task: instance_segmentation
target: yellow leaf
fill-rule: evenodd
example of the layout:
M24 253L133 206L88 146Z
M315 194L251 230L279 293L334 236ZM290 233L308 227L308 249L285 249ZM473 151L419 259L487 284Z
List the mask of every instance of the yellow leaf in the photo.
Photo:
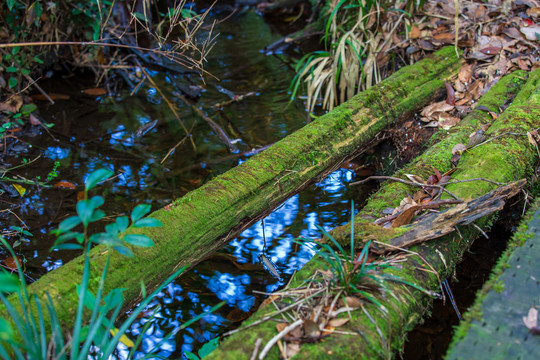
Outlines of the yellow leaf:
M21 197L23 197L26 191L26 189L22 186L18 184L12 184L12 185L17 191Z
M119 341L128 347L133 347L134 345L133 341L130 339L124 334L121 336ZM111 335L114 336L118 333L119 330L116 328L110 330Z

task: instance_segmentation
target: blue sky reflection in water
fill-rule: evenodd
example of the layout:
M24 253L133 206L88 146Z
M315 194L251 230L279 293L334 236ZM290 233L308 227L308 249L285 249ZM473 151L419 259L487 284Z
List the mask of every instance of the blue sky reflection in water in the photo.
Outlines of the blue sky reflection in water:
M340 168L325 179L289 199L264 219L266 244L266 256L272 260L281 274L281 282L264 269L259 259L264 247L262 222L260 221L244 231L224 248L183 275L175 282L168 285L149 306L150 310L158 309L155 324L150 327L144 339L141 355L163 339L166 334L173 332L184 322L208 310L213 306L224 300L228 303L213 314L206 316L188 329L178 332L173 340L167 341L161 349L161 356L177 358L185 351L196 351L201 345L229 329L237 326L254 311L263 299L261 295L254 294L253 291L272 292L285 285L292 274L303 266L314 254L309 245L298 245L291 240L297 237L317 238L321 236L317 225L329 230L350 220L350 200L352 196L351 189L345 185L355 179L354 171ZM131 328L131 335L137 336L146 319L142 319Z

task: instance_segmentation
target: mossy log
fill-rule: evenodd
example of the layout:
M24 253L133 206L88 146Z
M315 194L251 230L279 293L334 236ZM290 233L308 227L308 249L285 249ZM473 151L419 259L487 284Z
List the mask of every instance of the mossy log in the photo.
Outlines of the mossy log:
M407 333L419 322L431 303L431 298L424 293L398 282L387 282L388 291L384 297L373 294L384 307L385 311L370 303L363 304L363 311L351 312L351 320L339 329L356 335L333 335L317 343L303 343L296 358L360 359L391 358L395 351L401 350ZM433 291L438 291L441 280L451 275L454 268L479 232L475 227L467 226L454 233L412 247L406 262L400 262L398 267L382 270L380 272L399 276L404 280ZM465 154L460 161L458 169L452 176L454 180L463 180L481 177L500 182L509 182L518 180L529 175L537 158L536 152L529 143L526 136L504 135L475 149L474 154ZM475 110L470 114L443 139L435 135L431 148L395 176L401 176L405 173L415 174L425 178L433 172L432 166L443 172L450 169L451 150L456 143L467 143L468 136L482 125L492 121L492 116L482 110ZM540 126L540 69L529 75L528 80L510 106L493 123L487 132L488 138L509 132L523 134ZM381 217L383 208L397 206L402 198L417 190L401 183L387 183L369 199L367 204L355 217L355 237L359 245L370 239L384 242L407 231L406 227L386 229L372 223L373 219ZM250 357L257 339L263 338L263 345L276 335L275 323L268 321L246 331L241 331L226 339L208 358L231 359L246 359ZM481 100L479 105L483 105L496 112L511 96L516 94L526 77L525 73L517 72L501 79ZM463 199L471 199L482 195L493 189L496 185L480 181L449 185L448 189ZM290 287L301 285L303 280L310 278L319 266L317 256L295 275ZM334 230L330 234L343 245L350 241L350 223ZM273 307L267 306L259 311L244 324L248 325L274 311ZM494 214L480 219L476 224L487 230L495 218ZM279 351L275 346L269 353L268 358L279 358Z
M275 144L268 149L170 204L166 207L152 213L151 217L161 220L163 227L148 229L127 229L128 233L139 233L149 235L156 244L154 248L134 249L135 258L127 258L115 253L111 255L110 270L105 287L106 292L114 288L125 288L124 297L133 305L139 298L141 279L149 290L155 288L178 268L193 265L229 241L242 231L295 193L338 167L341 162L349 158L361 147L366 145L382 130L407 117L427 103L444 88L444 80L456 74L460 61L450 47L441 50L432 56L400 70L387 79ZM83 268L83 259L79 257L44 276L29 287L29 291L43 298L47 291L55 303L60 321L69 326L74 320L74 311L78 300L75 286L80 282ZM93 290L97 287L106 256L103 247L99 246L91 251L92 274L89 285ZM5 315L5 309L1 309L0 314Z
M464 319L456 331L446 359L537 359L540 345L540 337L531 333L522 320L529 312L531 306L538 307L540 290L540 270L538 263L540 256L540 200L537 200L531 208L512 237L508 247L499 260L489 280L478 294L472 309L465 314Z

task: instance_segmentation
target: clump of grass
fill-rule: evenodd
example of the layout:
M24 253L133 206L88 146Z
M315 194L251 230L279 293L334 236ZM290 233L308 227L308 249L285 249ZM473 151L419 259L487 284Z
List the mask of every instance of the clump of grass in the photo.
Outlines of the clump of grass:
M305 84L307 89L307 111L312 113L316 104L320 101L324 109L330 110L335 106L349 99L359 91L367 89L382 79L379 63L384 56L391 48L393 35L400 30L406 29L412 12L423 5L424 0L361 0L342 0L333 2L330 7L323 40L325 51L320 51L308 54L299 60L296 67L297 74L291 84L292 98L296 97L301 84ZM409 31L405 31L406 37Z
M332 273L331 289L335 292L342 291L343 293L351 295L357 295L383 308L374 295L378 292L383 292L387 290L386 281L397 281L432 295L432 293L417 285L405 280L398 276L381 273L381 269L393 267L391 262L382 262L368 261L370 241L365 244L357 256L355 251L356 247L354 236L354 203L351 201L351 226L350 249L347 250L325 230L319 226L320 231L330 240L330 243L323 243L316 245L318 248L317 254L322 258L321 265ZM305 242L310 240L304 239L300 239Z

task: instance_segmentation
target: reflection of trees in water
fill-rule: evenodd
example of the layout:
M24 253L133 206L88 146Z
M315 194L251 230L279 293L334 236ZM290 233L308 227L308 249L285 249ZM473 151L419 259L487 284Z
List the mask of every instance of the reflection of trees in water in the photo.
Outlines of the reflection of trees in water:
M156 323L150 327L144 340L141 354L163 339L165 335L176 329L184 322L208 310L223 299L228 303L213 314L204 317L189 328L178 332L173 339L166 342L162 348L162 355L168 357L179 357L183 351L195 351L203 344L231 327L236 326L254 310L263 299L260 295L254 294L253 290L268 292L274 291L284 284L271 276L261 265L258 258L264 247L262 222L259 221L230 242L228 246L209 259L199 264L193 269L181 276L177 284L173 283L166 287L148 308L162 307L156 315ZM309 244L299 245L291 240L299 236L314 238L321 236L317 225L329 230L350 220L350 200L353 194L345 184L354 180L354 173L350 170L340 169L319 183L290 198L281 206L265 218L266 255L274 262L281 273L289 276L304 265L314 254ZM144 324L144 319L132 327L132 334L136 336Z

